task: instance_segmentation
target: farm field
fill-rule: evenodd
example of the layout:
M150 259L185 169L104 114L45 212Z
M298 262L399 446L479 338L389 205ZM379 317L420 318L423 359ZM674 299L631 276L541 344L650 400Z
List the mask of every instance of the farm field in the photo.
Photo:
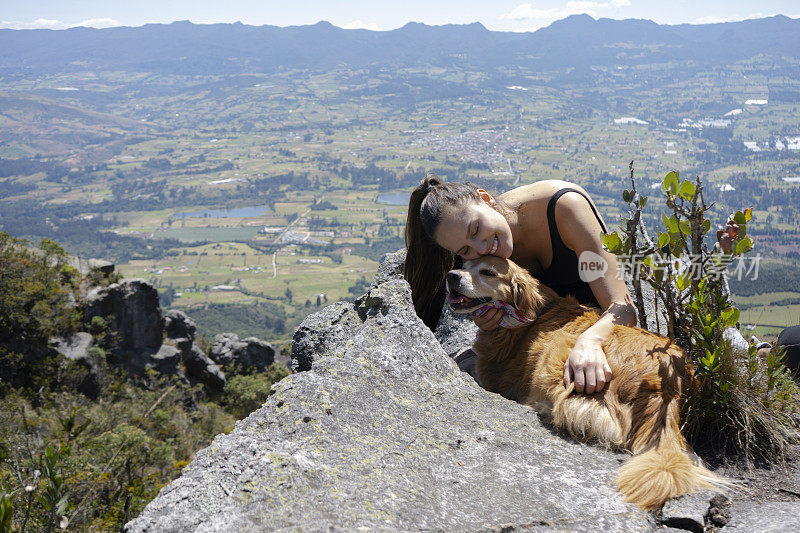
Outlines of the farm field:
M315 299L317 294L323 293L333 300L349 295L346 289L363 276L371 277L377 267L376 262L348 254L342 255L341 263L334 263L329 257L309 255L295 250L290 246L280 250L276 257L276 268L272 266L272 254L265 254L243 243L218 243L177 249L178 255L154 261L138 260L118 265L118 269L125 277L145 279L159 288L172 287L181 295L175 297L175 305L188 306L206 303L241 303L245 301L278 300L284 297L287 288L291 288L293 299L301 304L307 299Z
M288 324L316 308L316 295L325 294L329 301L352 296L363 276L370 279L382 255L402 247L408 193L429 171L451 181L470 181L496 194L544 179L561 179L582 185L591 195L612 231L627 207L621 202L622 190L631 186L628 165L633 159L638 190L651 198L643 220L652 233L660 226L661 197L657 187L668 170L702 178L713 226L722 227L734 211L752 206L755 220L747 227L758 252L790 271L800 265L800 162L798 107L789 97L773 98L769 93L790 95L799 90L796 60L786 59L780 68L755 58L710 71L694 70L674 61L661 65L593 66L590 78L514 67L501 72L515 82L497 83L499 73L439 65L261 73L231 78L214 74L196 77L173 73L52 71L37 78L0 78L0 102L12 103L0 126L11 135L0 146L0 202L0 229L29 239L54 238L77 255L115 260L125 276L143 277L155 283L167 303L180 307L265 305ZM764 286L756 299L743 299L743 321L770 330L797 320L790 303L770 307L800 291L791 275ZM286 339L290 332L265 328L260 335ZM394 195L389 203L376 201L380 195ZM753 99L766 99L767 104L746 104Z

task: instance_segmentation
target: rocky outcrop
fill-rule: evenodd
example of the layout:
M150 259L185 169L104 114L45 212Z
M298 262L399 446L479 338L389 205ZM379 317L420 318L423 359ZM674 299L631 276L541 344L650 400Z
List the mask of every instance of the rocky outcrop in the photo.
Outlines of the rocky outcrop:
M77 385L78 391L93 399L97 397L100 391L103 371L103 367L96 354L90 350L94 344L94 339L92 335L86 332L78 332L66 338L60 337L51 338L49 342L50 347L68 359L88 371L86 375Z
M164 319L161 312L157 290L151 285L140 279L133 279L103 287L94 288L86 297L84 305L84 313L89 323L92 317L98 316L106 319L111 332L116 336L119 349L128 352L157 352L163 340Z
M227 382L226 378L220 367L211 359L195 344L191 344L189 348L182 351L182 358L187 374L212 388L216 390L222 390Z
M403 279L403 270L406 253L405 249L401 249L396 252L385 254L382 259L371 284L371 289L381 284L392 279Z
M315 355L337 350L342 342L351 336L361 322L355 308L346 302L337 302L306 318L297 329L293 337L291 361L292 371L302 371L310 369ZM436 338L449 357L454 358L471 346L477 332L477 327L469 317L453 313L449 306L445 306L443 310L434 334ZM405 258L405 249L384 256L370 288L375 288L381 284L393 280L403 280L403 265Z
M732 512L726 498L703 492L670 503L659 518L623 502L612 486L616 470L626 456L568 439L541 422L533 410L484 390L457 367L440 342L414 313L407 283L388 275L353 304L338 302L307 318L295 334L292 366L299 371L275 384L265 405L238 424L230 434L217 436L209 447L199 451L180 477L169 485L125 529L129 532L179 531L362 530L513 531L622 531L707 530L725 525ZM788 503L777 505L774 522L790 528L800 504ZM729 524L755 526L743 509L740 523L734 518Z
M302 322L295 332L293 337L291 359L291 368L293 372L310 370L314 359L322 354L331 353L338 353L342 351L348 341L361 325L361 320L353 306L347 302L336 302L309 316Z
M179 343L187 341L191 343L194 339L196 331L196 323L182 311L176 310L167 310L164 314L164 334L175 342Z
M101 276L109 276L114 272L115 268L114 263L105 260L97 259L85 259L75 256L69 256L68 260L68 264L77 270L81 276L86 276L90 274L94 271L98 272Z
M261 371L270 366L275 361L276 349L267 342L254 337L250 337L240 340L236 333L223 333L215 336L210 351L210 356L217 364L237 366L241 368L249 368L253 367Z
M193 342L196 329L195 323L182 312L171 310L162 315L157 289L143 280L134 279L94 289L87 294L83 307L85 318L89 324L94 316L104 317L113 340L111 357L134 375L140 375L145 369L153 369L166 374L176 374L192 382L198 381L213 389L221 390L227 381L219 366L204 353Z
M50 338L50 346L70 360L78 362L85 361L89 358L89 349L94 345L94 339L91 334L84 332L78 332L67 338L59 337Z
M514 527L532 529L586 531L609 530L643 531L655 528L652 517L623 502L612 485L616 469L623 456L563 438L541 423L534 411L484 390L458 368L432 333L414 313L407 283L393 278L376 285L354 304L337 303L308 318L295 366L310 367L277 383L265 405L196 455L195 460L125 530L130 531L253 531L297 528L301 530L356 529L444 530L448 531ZM320 328L311 336L311 325ZM309 355L312 346L320 351Z

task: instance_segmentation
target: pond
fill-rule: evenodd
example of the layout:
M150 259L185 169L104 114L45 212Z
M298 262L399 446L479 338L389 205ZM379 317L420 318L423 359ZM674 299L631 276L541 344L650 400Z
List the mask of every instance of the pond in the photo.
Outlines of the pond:
M404 206L408 205L410 193L406 192L393 192L389 193L380 193L375 201L378 203L390 205L395 205Z

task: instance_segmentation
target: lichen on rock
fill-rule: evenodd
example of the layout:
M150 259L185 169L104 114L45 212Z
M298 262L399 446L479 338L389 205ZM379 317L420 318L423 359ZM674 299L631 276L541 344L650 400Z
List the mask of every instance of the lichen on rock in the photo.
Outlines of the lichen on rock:
M407 282L392 276L375 285L354 304L339 302L308 318L295 336L294 365L298 372L273 385L273 392L264 406L239 423L229 435L220 435L134 520L125 527L128 532L161 531L252 531L282 529L323 530L330 528L473 530L506 526L579 531L614 530L643 531L655 528L651 517L624 501L613 488L614 474L622 456L562 437L541 423L533 410L481 389L473 379L461 372L433 334L414 313Z

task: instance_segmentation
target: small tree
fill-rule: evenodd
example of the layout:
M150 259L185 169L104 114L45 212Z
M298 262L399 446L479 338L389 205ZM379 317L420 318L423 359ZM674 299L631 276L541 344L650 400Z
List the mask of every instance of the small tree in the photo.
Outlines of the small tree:
M734 453L750 461L755 458L774 460L782 458L790 442L798 437L792 416L797 408L800 392L782 363L782 354L774 353L765 361L758 359L754 345L739 360L722 333L738 323L739 312L730 299L726 275L728 266L751 250L754 243L747 233L747 224L752 220L752 209L737 211L717 234L717 241L710 251L704 240L713 223L705 215L715 203L706 204L700 179L680 181L678 171L667 173L661 185L667 210L660 215L664 231L658 231L654 242L645 227L641 212L648 200L637 192L632 161L630 167L631 190L623 190L623 199L628 205L628 218L623 218L620 230L601 236L606 250L619 256L619 261L630 273L641 326L647 327L642 282L646 283L654 290L657 328L660 307L665 318L667 335L686 351L688 362L693 366L696 389L688 392L685 407L685 431L696 446L720 453Z

